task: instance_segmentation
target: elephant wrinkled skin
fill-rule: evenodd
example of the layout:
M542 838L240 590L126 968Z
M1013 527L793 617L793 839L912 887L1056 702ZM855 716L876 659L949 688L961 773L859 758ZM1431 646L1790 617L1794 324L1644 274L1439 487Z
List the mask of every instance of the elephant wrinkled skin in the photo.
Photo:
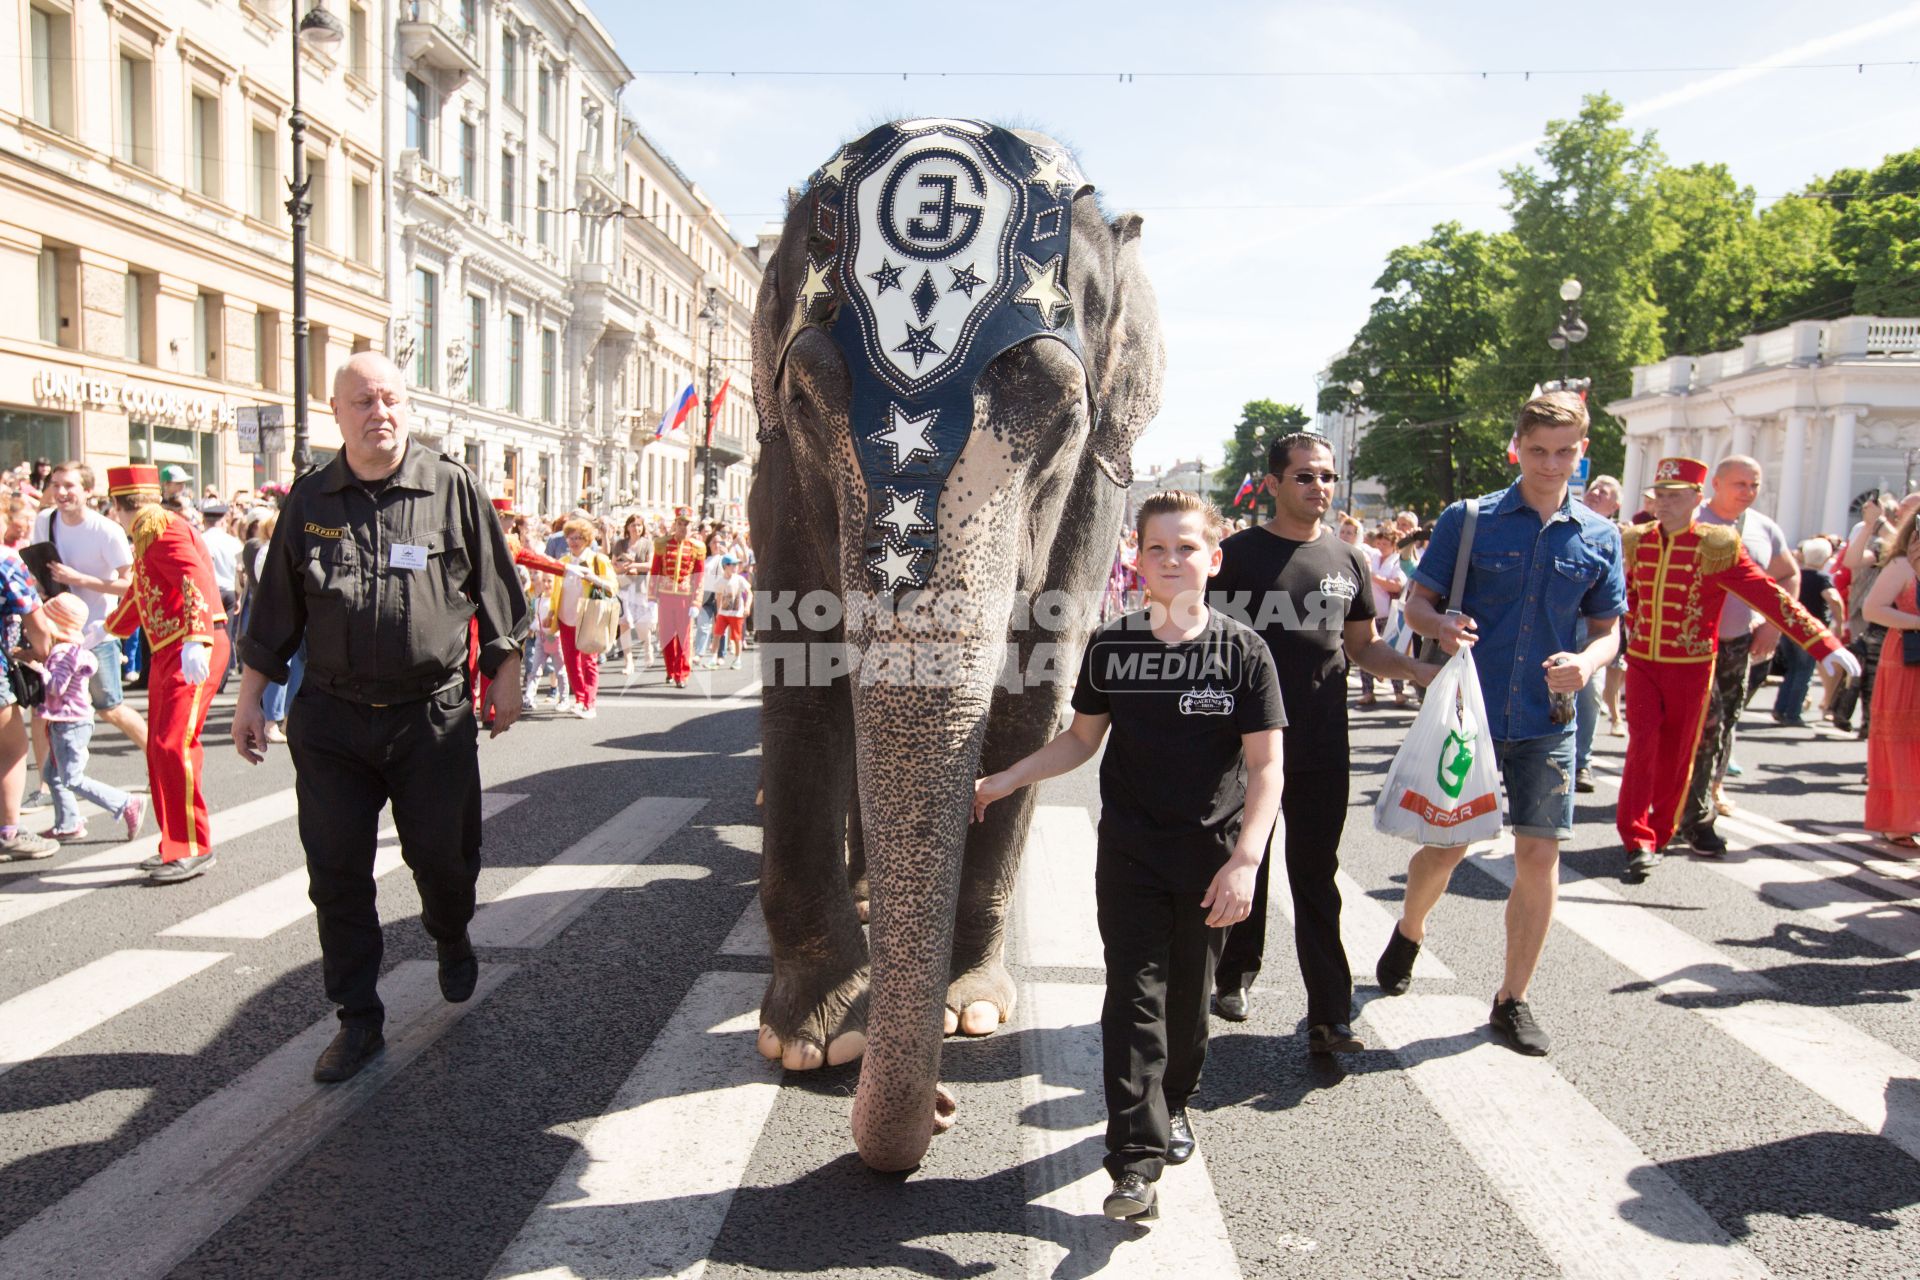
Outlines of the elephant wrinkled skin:
M985 1034L1012 1013L1015 991L1001 955L1013 885L1033 806L1030 790L994 806L984 824L968 825L974 780L1041 747L1057 726L1120 532L1132 444L1159 408L1164 356L1155 300L1140 263L1140 217L1103 215L1090 191L1072 200L1068 287L1084 350L1085 368L1064 343L1040 337L1011 346L984 368L973 388L974 425L937 506L939 553L925 590L897 595L891 617L849 598L869 590L862 555L868 496L850 439L850 381L839 346L819 328L804 329L781 351L809 264L806 200L796 201L764 280L754 324L755 395L764 442L748 505L758 558L755 630L763 654L764 847L761 896L773 950L773 974L763 1003L760 1051L798 1070L865 1056L852 1120L857 1148L870 1167L898 1171L918 1164L934 1131L951 1122L952 1102L938 1086L941 1037L949 1029ZM863 678L876 654L927 654L935 645L953 665L943 687ZM815 683L767 655L839 643L862 655L855 674ZM1010 693L1002 676L1011 644L1025 673L1055 644L1054 679ZM1014 617L1016 597L1057 591L1084 607L1064 623L1042 608ZM849 603L845 617L765 605L823 591ZM1029 143L1061 150L1043 135L1019 133Z

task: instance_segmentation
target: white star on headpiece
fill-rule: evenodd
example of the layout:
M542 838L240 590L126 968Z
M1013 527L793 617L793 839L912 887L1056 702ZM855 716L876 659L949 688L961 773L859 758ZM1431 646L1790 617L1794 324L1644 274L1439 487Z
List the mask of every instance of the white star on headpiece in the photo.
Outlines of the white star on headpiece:
M928 439L928 433L937 418L938 410L931 410L916 416L908 416L900 405L892 404L889 409L889 429L876 435L873 439L886 443L892 448L894 461L893 470L898 471L917 455L937 457L937 451Z
M1037 308L1045 325L1051 330L1058 322L1059 312L1071 308L1071 298L1064 288L1061 278L1063 260L1060 255L1055 255L1042 265L1022 254L1018 257L1026 276L1026 282L1014 296L1014 302L1031 305Z
M922 514L921 493L915 492L903 496L896 492L889 491L888 498L890 506L886 514L880 517L877 523L891 526L896 534L903 535L910 529L927 527L929 523Z
M823 178L837 184L844 183L845 174L848 168L857 157L843 147L837 154L834 159L821 167L820 173Z
M870 562L869 568L879 575L888 588L914 580L914 568L919 552L912 550L903 550L889 546L876 561Z
M1058 195L1070 194L1081 185L1081 178L1071 159L1061 153L1055 153L1036 148L1032 152L1036 165L1029 176L1029 181L1046 187Z
M800 304L803 309L810 308L815 299L821 297L832 297L835 291L829 276L833 263L831 259L824 265L815 262L809 257L806 277L800 292Z

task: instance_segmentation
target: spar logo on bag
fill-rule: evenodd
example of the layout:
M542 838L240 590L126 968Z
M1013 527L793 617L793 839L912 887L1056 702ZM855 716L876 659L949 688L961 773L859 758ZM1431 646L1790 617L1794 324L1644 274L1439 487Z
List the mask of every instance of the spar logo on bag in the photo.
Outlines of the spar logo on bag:
M1439 757L1434 782L1450 804L1443 804L1430 799L1411 786L1405 788L1399 806L1435 826L1449 828L1498 809L1499 801L1495 792L1487 792L1459 804L1461 794L1472 771L1475 758L1474 743L1478 735L1449 731Z

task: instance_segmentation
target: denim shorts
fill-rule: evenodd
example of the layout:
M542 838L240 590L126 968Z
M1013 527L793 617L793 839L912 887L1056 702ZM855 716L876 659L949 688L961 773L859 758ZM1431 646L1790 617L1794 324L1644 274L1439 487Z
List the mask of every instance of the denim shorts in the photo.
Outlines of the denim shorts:
M118 639L109 639L92 650L99 665L90 682L91 703L95 712L107 712L123 703L121 643Z
M1500 768L1507 797L1509 827L1514 835L1561 840L1571 839L1573 832L1574 798L1573 778L1575 766L1576 734L1570 732L1550 736L1495 743L1495 757Z

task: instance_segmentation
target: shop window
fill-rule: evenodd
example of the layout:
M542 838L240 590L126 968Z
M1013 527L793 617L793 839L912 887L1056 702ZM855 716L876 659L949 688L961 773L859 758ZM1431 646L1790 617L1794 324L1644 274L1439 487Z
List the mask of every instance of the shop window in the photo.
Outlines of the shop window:
M74 135L73 30L71 14L57 7L36 5L30 6L31 117L42 126L70 135Z
M0 408L0 470L8 470L39 458L58 459L74 456L69 418L65 415L20 411Z
M119 61L120 128L118 142L118 156L125 163L150 171L156 168L153 137L153 61L128 50L122 50Z
M220 470L221 438L217 432L204 432L134 420L129 422L129 458L132 463L159 466L178 465L188 470L192 477L188 491L197 498L209 484L224 491L223 477Z

